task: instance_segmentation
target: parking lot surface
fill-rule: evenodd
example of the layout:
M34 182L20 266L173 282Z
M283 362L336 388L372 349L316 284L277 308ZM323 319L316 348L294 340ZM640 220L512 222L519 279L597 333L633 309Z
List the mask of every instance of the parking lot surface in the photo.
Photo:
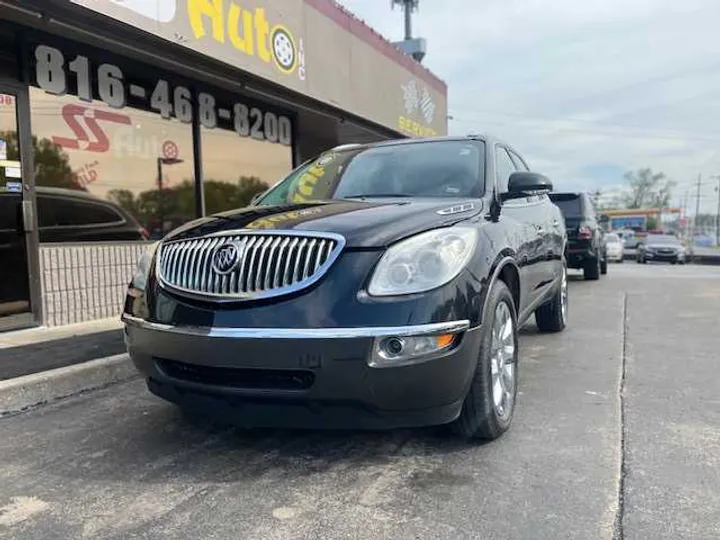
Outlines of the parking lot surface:
M18 539L64 538L362 539L465 539L720 538L720 337L720 267L638 265L628 262L611 266L609 275L596 282L586 282L575 272L570 287L570 327L559 335L540 335L531 324L521 336L520 394L513 428L499 440L485 445L462 443L438 428L374 433L340 432L244 431L183 417L174 407L149 395L139 380L65 400L0 421L0 537Z

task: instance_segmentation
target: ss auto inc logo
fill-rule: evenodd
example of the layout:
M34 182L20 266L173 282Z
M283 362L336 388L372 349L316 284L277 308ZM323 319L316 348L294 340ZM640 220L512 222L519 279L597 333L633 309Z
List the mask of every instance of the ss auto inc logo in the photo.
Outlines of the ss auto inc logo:
M100 153L107 152L110 148L110 140L104 129L100 126L99 122L107 122L126 125L133 125L130 116L74 104L65 104L62 109L62 116L66 124L75 133L75 138L53 136L52 140L56 144L67 149L81 150ZM81 124L81 118L85 125Z

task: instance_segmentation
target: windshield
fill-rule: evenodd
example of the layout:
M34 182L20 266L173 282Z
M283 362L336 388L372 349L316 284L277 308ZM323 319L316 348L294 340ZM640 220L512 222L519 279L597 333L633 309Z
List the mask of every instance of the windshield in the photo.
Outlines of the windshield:
M676 237L669 235L648 235L646 241L646 245L659 245L663 244L665 245L670 244L675 245L679 245L681 244L680 240Z
M551 194L550 197L554 204L559 207L565 217L576 218L582 216L582 208L580 198L577 194Z
M314 200L376 197L482 197L484 190L484 142L475 140L449 140L400 144L327 152L295 170L275 187L258 200L257 205L270 205L302 203Z
M620 243L620 241L621 241L619 236L615 234L607 234L606 237L606 242L609 243Z

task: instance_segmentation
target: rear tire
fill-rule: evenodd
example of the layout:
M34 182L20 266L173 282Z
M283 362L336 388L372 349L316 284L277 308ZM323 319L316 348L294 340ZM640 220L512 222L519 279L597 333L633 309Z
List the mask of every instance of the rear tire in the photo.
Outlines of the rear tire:
M489 293L486 314L483 321L481 341L477 365L469 391L465 398L460 415L451 425L454 432L465 439L474 440L478 439L491 440L498 438L509 428L513 417L517 391L518 341L517 316L513 298L505 283L497 281Z
M584 279L589 280L598 280L600 276L600 271L601 271L599 258L593 258L586 261L584 268Z
M567 275L567 268L563 265L561 280L559 285L550 302L543 305L535 311L535 319L539 330L543 332L561 332L566 326L568 310Z

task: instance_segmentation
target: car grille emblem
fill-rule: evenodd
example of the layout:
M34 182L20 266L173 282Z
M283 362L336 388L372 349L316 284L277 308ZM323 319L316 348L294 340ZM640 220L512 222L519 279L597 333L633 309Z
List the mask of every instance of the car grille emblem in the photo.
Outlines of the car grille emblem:
M241 245L235 242L228 242L217 247L213 255L212 262L212 267L215 272L219 274L224 275L231 273L236 267L242 259L244 254L244 245Z

